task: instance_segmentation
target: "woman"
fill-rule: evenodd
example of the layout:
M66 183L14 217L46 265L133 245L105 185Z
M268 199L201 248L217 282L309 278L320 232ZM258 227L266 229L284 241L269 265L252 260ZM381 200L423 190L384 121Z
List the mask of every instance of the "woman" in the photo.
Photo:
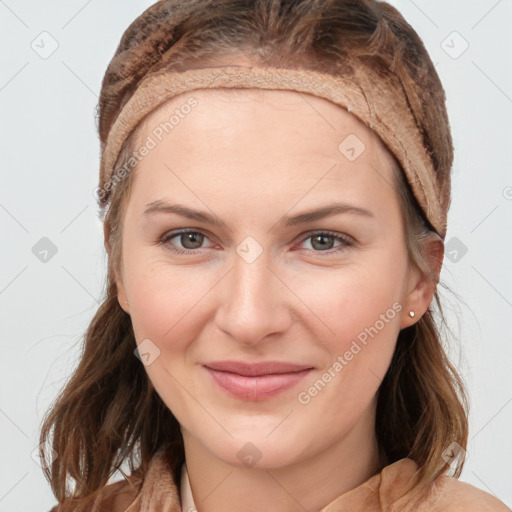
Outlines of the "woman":
M466 403L461 380L444 353L434 314L442 315L436 288L442 264L453 152L443 88L420 38L393 7L376 1L172 1L155 3L128 28L104 77L99 107L99 127L102 151L98 196L104 217L105 245L109 257L108 294L87 331L81 363L46 418L40 438L57 453L46 472L59 503L53 511L260 510L289 511L508 510L491 495L458 481L468 434ZM126 461L130 468L125 480L109 485L109 479ZM65 485L68 477L75 481L72 493Z

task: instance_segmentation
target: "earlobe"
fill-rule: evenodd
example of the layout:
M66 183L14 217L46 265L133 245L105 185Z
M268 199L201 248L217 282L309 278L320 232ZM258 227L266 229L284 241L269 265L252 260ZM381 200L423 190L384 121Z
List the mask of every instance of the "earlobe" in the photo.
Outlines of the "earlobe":
M421 276L416 283L412 291L408 294L403 311L401 325L401 329L411 326L421 318L430 305L435 291L435 284L430 280L429 276Z
M444 244L442 239L437 234L433 233L427 240L424 241L424 248L428 263L429 272L425 274L416 269L411 274L412 279L410 283L411 287L409 292L405 301L404 313L401 323L401 329L411 326L420 319L430 306L433 299L441 270L444 253Z
M118 276L116 271L116 278L117 297L119 304L124 311L129 314L130 313L128 300L127 299L125 288L122 280L120 276Z
M124 287L120 281L118 279L117 284L117 288L118 292L117 295L118 301L121 307L125 312L129 314L130 313L129 306L124 288Z

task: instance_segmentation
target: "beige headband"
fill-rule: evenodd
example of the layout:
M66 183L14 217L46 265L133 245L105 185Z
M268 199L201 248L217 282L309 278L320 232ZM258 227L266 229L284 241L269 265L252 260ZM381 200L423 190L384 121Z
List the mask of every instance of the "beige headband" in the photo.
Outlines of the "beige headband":
M166 101L184 92L201 89L218 88L249 88L291 90L310 94L330 101L346 109L377 133L401 165L415 197L426 218L439 235L444 239L446 232L447 211L449 204L449 186L440 187L436 178L436 171L423 143L420 132L404 97L394 84L381 77L375 77L374 87L363 90L352 82L326 74L302 69L226 66L194 69L183 72L164 71L148 75L140 84L120 113L110 131L102 154L100 172L99 195L105 205L115 182L114 168L123 143L144 117Z

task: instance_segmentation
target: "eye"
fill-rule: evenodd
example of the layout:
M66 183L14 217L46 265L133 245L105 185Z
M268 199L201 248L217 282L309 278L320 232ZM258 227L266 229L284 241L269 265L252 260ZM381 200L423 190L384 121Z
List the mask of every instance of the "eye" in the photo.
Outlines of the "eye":
M159 240L159 244L163 245L176 254L195 254L199 249L206 248L202 245L208 238L205 234L199 231L187 230L182 230L178 232L167 233ZM316 253L324 253L327 255L338 253L353 245L353 241L347 236L339 233L327 231L319 231L310 233L306 237L302 239L302 244L309 242L310 247L305 248Z
M353 245L352 241L349 237L338 233L327 231L309 233L306 238L304 238L302 243L310 241L311 250L318 253L323 252L327 254L331 254L340 252ZM338 245L334 248L336 242ZM331 250L333 246L334 250Z
M169 233L163 236L159 243L166 246L170 250L178 254L195 254L196 249L200 249L204 241L208 239L205 234L198 231L184 230L179 232ZM175 238L180 245L177 245L172 242Z

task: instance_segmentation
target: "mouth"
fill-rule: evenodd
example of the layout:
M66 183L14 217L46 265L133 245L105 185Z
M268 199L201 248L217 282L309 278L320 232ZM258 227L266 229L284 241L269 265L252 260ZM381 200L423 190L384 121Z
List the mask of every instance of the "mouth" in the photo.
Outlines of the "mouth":
M219 387L230 395L246 401L260 401L268 399L294 386L314 369L310 366L273 361L257 363L246 363L238 361L223 361L205 364L204 367Z

